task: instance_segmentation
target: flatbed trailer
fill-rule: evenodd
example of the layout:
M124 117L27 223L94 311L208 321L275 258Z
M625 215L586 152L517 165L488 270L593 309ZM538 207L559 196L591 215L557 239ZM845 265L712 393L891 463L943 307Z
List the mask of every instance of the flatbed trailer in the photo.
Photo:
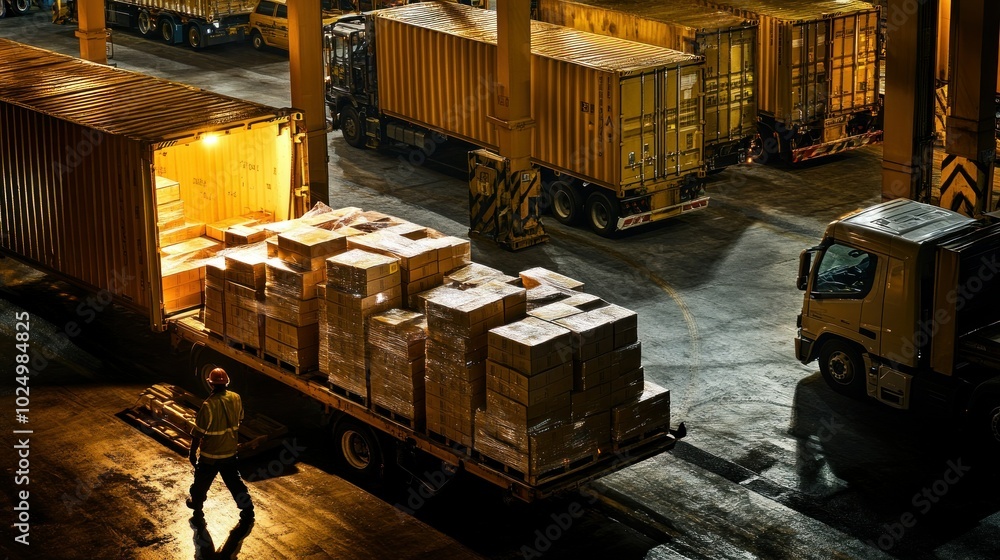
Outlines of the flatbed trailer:
M561 469L542 474L537 479L526 477L465 447L438 440L427 433L414 430L411 426L376 412L367 406L352 399L349 394L337 392L326 382L326 376L320 373L300 375L263 358L230 345L220 337L206 330L195 313L170 319L169 328L174 345L183 341L206 348L275 380L317 401L338 421L345 417L352 418L377 431L384 441L417 449L458 470L463 471L507 490L510 496L530 502L575 489L591 481L671 449L686 432L682 423L677 430L659 428L599 454L591 460L571 463ZM382 457L396 456L382 450Z

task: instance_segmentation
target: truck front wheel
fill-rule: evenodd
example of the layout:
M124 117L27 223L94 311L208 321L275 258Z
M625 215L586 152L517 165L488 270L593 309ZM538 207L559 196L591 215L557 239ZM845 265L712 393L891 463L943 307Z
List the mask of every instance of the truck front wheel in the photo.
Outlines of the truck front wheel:
M7 9L6 2L5 0L0 0L0 18L2 18L6 17L7 13Z
M833 339L827 342L821 347L819 358L820 370L827 383L834 391L847 396L862 396L865 382L864 362L861 354L855 346L845 341Z
M262 51L266 46L266 44L260 32L254 29L251 34L251 43L254 49L258 51Z
M352 105L346 105L341 109L339 119L340 125L345 141L350 145L356 148L365 148L365 133L363 124L357 111Z
M195 24L190 24L187 30L187 42L190 47L195 50L200 50L203 45L201 29Z
M334 443L343 467L355 474L367 480L378 480L382 471L382 455L380 445L373 431L365 425L348 418L344 418L336 424L334 431Z

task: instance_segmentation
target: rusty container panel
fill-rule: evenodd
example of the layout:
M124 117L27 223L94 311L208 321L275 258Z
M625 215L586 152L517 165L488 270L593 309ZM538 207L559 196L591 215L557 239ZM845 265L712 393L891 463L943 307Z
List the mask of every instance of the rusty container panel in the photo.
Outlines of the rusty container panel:
M166 10L189 16L201 18L208 21L216 20L222 17L252 13L256 4L256 0L117 0L121 3L133 5L153 11Z
M532 157L537 164L610 189L622 196L626 189L645 188L650 192L675 186L683 174L699 171L703 157L699 125L693 133L689 122L701 122L702 58L662 47L606 37L541 22L532 22L532 116L536 120ZM456 4L422 3L374 12L381 110L386 114L495 150L497 146L496 130L489 119L495 99L496 13Z
M604 35L660 46L705 57L704 88L705 145L729 142L756 134L756 60L757 26L755 22L722 10L694 5L688 0L583 0L576 2L564 0L538 0L538 20Z
M878 25L878 9L870 3L854 0L697 0L699 4L757 20L759 25L758 111L788 125L806 124L848 113L877 110L878 73L880 40Z
M148 316L154 329L166 326L155 188L157 176L179 182L186 221L211 221L263 210L280 220L298 213L292 194L300 181L300 151L291 138L299 114L226 97L176 83L91 63L0 38L0 251L92 291L109 291L116 301ZM150 118L149 99L158 100L156 118Z

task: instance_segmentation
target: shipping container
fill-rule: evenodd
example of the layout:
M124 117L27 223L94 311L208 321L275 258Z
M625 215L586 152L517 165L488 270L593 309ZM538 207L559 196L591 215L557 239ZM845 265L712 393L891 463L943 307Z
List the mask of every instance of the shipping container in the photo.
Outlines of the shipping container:
M106 0L105 5L105 17L108 24L139 29L140 34L159 38L170 44L186 43L195 50L208 46L244 40L249 36L249 18L258 0Z
M541 21L599 34L660 46L705 57L704 93L704 136L706 165L709 171L743 162L757 132L756 65L757 23L725 11L692 5L689 0L537 0L537 18Z
M701 5L729 11L739 16L759 20L758 108L761 134L765 148L759 157L768 157L776 152L792 162L823 156L880 141L882 132L877 126L880 111L879 82L882 36L878 7L859 0L698 0Z
M532 23L532 116L535 121L532 160L543 169L543 181L559 175L562 188L576 190L570 195L576 203L586 199L588 187L613 203L615 230L668 217L708 204L698 192L698 178L704 175L702 126L703 58L666 48L593 34L536 21ZM422 3L372 12L364 21L344 19L327 30L328 102L349 144L374 146L389 139L425 146L431 131L496 151L499 137L490 116L496 99L496 13L457 4ZM573 216L562 216L569 222L582 214L582 204L574 204ZM365 34L374 38L368 49Z
M161 262L174 263L180 252L163 252L169 240L198 238L212 222L258 213L279 221L300 214L305 200L295 194L302 181L299 145L295 139L301 115L290 109L275 109L124 70L120 70L0 39L0 251L86 288L111 294L116 301L148 316L154 329L164 329L167 316L184 298L172 296L170 283L165 284Z

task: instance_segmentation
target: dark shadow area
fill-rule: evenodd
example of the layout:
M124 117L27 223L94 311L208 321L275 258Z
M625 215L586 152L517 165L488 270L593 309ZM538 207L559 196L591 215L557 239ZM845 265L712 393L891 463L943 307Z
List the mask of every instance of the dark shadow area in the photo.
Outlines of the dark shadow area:
M217 550L212 537L203 518L193 517L188 522L193 531L193 540L195 551L194 560L236 560L241 552L243 543L252 531L254 524L254 520L240 520L230 531L222 547Z

